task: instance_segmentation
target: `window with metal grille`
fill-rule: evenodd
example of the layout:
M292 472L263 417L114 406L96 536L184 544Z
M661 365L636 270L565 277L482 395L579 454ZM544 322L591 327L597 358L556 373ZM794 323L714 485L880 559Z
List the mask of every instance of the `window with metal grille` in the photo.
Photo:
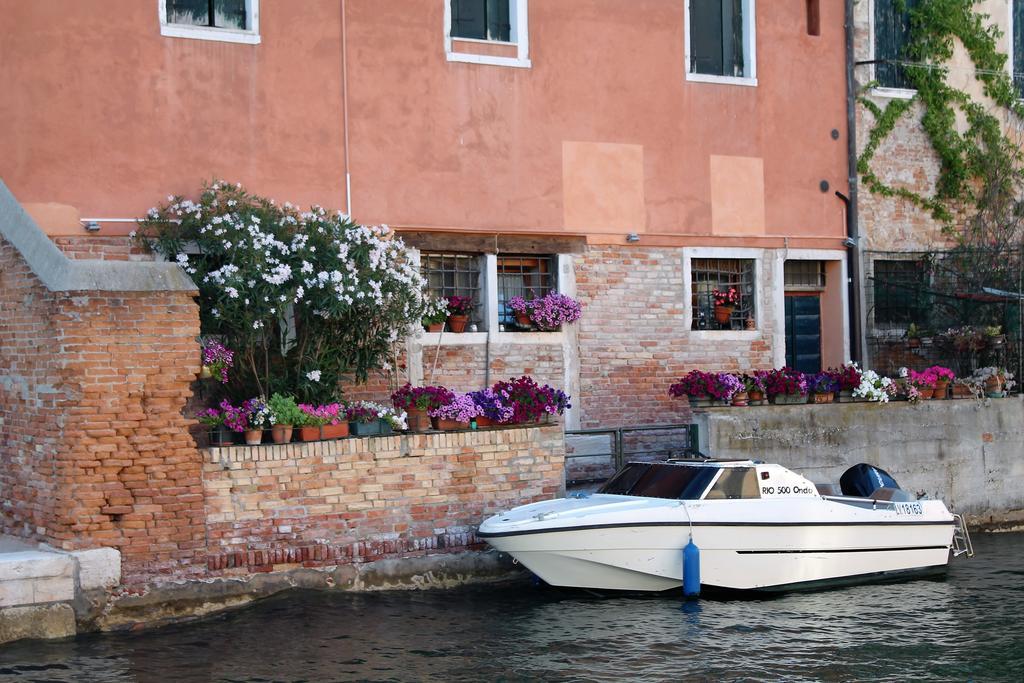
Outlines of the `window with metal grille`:
M803 260L787 260L784 265L784 281L786 289L795 290L805 289L810 290L819 290L824 288L826 283L825 276L825 265L823 261Z
M927 306L927 274L924 262L916 260L874 260L873 271L874 318L875 324L898 324L903 325L913 323L921 324L925 317Z
M734 77L751 77L746 51L749 34L750 0L689 0L688 32L689 40L689 72L699 74Z
M483 310L481 256L472 254L439 253L435 252L422 252L420 256L421 272L427 283L429 292L436 297L450 298L454 296L469 297L473 302L473 308L470 315L470 323L482 326L486 317Z
M744 329L748 318L756 319L755 263L753 259L734 259L696 258L691 260L691 297L693 313L691 328L695 330L737 330ZM739 300L725 322L717 321L714 290L727 291L731 288L735 288L739 295Z
M1012 52L1013 56L1012 65L1014 84L1019 97L1024 98L1024 0L1013 0L1012 7Z
M166 23L171 24L220 28L240 30L246 30L250 29L248 5L248 0L166 0Z
M552 255L543 256L531 255L503 255L497 257L498 313L500 325L507 331L514 331L522 329L516 322L514 313L507 303L513 297L521 297L528 301L532 299L543 297L550 292L557 290L557 258Z
M909 80L901 62L906 61L905 47L910 39L910 11L918 4L919 0L874 0L874 44L875 80L883 87L906 89L913 89L913 85Z
M451 0L451 37L460 38L509 42L511 38L510 0Z

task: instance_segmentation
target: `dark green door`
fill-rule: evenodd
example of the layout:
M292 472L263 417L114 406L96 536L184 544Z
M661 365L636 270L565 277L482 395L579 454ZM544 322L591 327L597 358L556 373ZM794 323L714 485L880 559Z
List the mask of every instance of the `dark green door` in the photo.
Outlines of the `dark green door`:
M821 332L820 295L810 296L785 296L785 307L786 365L806 373L816 373L821 371Z

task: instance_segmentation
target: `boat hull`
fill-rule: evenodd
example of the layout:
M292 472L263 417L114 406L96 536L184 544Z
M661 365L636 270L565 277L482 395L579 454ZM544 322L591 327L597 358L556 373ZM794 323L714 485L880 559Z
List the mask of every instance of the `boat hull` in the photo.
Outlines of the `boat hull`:
M953 524L943 521L886 522L876 523L783 523L683 524L661 523L535 530L518 533L481 534L494 548L506 552L551 585L613 590L660 591L682 586L682 549L691 535L699 548L702 586L731 590L785 590L855 578L883 577L943 568L948 562Z

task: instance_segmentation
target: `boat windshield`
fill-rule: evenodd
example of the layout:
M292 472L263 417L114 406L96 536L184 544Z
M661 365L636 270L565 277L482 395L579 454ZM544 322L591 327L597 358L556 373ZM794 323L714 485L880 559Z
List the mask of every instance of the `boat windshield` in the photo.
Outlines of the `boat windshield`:
M719 470L715 467L652 463L629 463L600 489L599 493L669 499L698 500Z

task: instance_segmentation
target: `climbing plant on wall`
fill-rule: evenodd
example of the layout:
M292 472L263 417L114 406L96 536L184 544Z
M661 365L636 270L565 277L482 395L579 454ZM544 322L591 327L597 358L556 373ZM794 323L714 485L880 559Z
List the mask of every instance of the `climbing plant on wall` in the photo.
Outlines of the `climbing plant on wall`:
M904 48L902 67L916 93L911 99L891 99L883 108L866 96L878 83L868 83L858 101L873 114L875 121L858 161L858 172L865 187L876 195L902 197L925 210L953 231L956 214L976 210L980 202L991 200L993 191L1002 196L1015 192L1024 176L1020 144L1008 138L999 114L1011 117L1024 116L1012 79L1005 69L1007 57L996 49L1001 33L997 27L988 23L989 16L975 10L976 0L919 0L910 10L910 36ZM921 124L939 158L940 170L933 194L925 195L905 187L891 185L877 175L871 164L880 145L893 131L900 120L916 109L916 102L922 105ZM949 84L950 63L957 40L963 45L971 59L984 94L995 106L974 99L966 92ZM907 12L906 0L894 0L896 12ZM965 122L961 129L957 124L958 112Z

